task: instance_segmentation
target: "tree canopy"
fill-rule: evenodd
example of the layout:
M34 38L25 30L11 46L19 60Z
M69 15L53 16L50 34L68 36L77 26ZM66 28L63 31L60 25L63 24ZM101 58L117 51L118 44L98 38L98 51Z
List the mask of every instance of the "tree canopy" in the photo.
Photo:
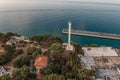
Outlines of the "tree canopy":
M46 76L45 76L44 80L65 80L65 77L62 75L55 74L51 74Z
M44 35L34 36L30 37L30 40L35 41L37 41L39 43L48 45L52 45L54 43L58 43L62 44L63 42L63 40L59 37L55 35L52 35L46 34Z
M39 55L42 53L42 52L40 48L33 47L29 47L27 50L27 54L30 55L36 55L34 54Z
M21 36L15 33L9 32L5 34L4 33L0 33L0 41L2 41L4 43L8 41L12 36Z
M3 47L5 52L12 53L14 53L16 49L16 47L14 46L8 45L4 45Z
M2 65L6 63L12 59L13 55L14 51L15 53L16 48L13 46L8 45L4 45L4 52L0 54L0 65Z
M12 80L9 75L4 75L0 77L0 80Z
M76 53L79 54L84 55L84 53L81 46L78 44L77 43L73 43L75 50Z
M35 70L36 72L35 68L30 67L26 66L23 66L23 67L15 69L13 73L13 80L36 80L36 75Z
M43 75L45 76L44 79L47 80L55 80L57 79L55 78L60 76L60 78L58 79L63 80L87 80L90 78L88 77L92 75L92 71L90 70L88 70L84 68L80 65L80 57L79 59L78 54L74 53L69 53L67 58L66 58L62 56L58 59L55 55L50 55L48 60L48 64L46 68L43 68L40 70Z
M21 55L17 56L17 57L13 62L13 66L17 68L23 67L24 65L28 65L29 67L30 64L31 56L25 55Z

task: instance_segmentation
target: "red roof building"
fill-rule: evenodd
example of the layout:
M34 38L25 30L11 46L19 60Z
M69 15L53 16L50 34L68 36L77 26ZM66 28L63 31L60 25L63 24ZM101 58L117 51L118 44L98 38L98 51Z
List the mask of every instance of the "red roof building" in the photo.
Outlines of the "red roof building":
M39 56L35 59L34 66L37 68L42 68L47 66L48 58L47 56Z

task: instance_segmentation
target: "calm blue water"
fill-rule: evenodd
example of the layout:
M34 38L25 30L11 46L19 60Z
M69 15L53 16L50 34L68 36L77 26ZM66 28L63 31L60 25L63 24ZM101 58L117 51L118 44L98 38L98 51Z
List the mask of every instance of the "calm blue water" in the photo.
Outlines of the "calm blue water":
M120 6L118 3L117 5L113 4L106 4L90 3L72 2L53 2L49 3L45 2L44 3L30 4L17 5L13 4L11 8L10 5L6 5L8 6L7 8L4 4L3 7L0 7L0 32L15 32L22 35L29 36L43 34L54 34L58 35L64 39L64 41L67 41L67 35L61 34L61 32L63 28L67 28L68 25L67 24L69 20L72 21L72 28L75 29L79 29L91 31L96 31L100 32L113 33L120 34ZM72 41L80 43L82 46L85 45L93 43L96 44L100 45L111 46L116 48L120 48L120 41L112 40L97 38L86 37L76 36L72 36ZM17 8L15 7L16 5L17 7Z

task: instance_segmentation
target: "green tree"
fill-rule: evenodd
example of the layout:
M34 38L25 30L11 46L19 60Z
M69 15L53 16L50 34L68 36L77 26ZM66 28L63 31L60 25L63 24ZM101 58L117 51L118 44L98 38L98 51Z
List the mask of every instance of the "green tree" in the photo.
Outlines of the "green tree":
M14 53L16 49L16 47L14 46L8 45L4 45L4 50L5 52Z
M13 62L13 66L19 68L24 66L22 65L30 65L31 56L25 55L21 55L17 56L17 57Z
M57 43L62 44L63 42L63 40L59 37L55 35L53 35L49 37L48 41L49 43L47 44L51 44L50 45L54 43Z
M15 51L15 47L13 46L8 45L4 45L4 51L6 51L1 54L0 55L0 65L2 65L8 62L12 59L13 55L13 54Z
M73 53L71 53L68 55L68 59L66 63L67 66L72 67L77 64L80 64L80 59L77 54Z
M27 54L30 55L35 55L33 54L40 55L42 52L40 48L33 47L29 47L27 50Z
M88 80L90 75L92 75L92 71L88 70L84 68L79 69L77 70L76 79L79 80Z
M0 57L0 65L2 65L6 63L12 59L10 58L12 58L10 53L5 52L1 54Z
M21 49L17 49L14 53L15 56L19 55L23 53L23 50Z
M35 41L36 41L41 44L45 44L50 46L51 45L54 43L58 43L62 44L63 42L63 40L59 37L55 35L43 34L45 35L34 36L30 37L30 40Z
M66 72L64 72L65 75L67 79L74 79L76 75L77 70L80 68L80 60L77 54L73 53L69 53L68 58L67 58L65 66ZM62 71L62 73L63 73L63 72Z
M51 75L46 75L44 79L45 80L65 80L65 77L63 75L53 74L49 74Z
M48 59L48 63L46 68L42 68L42 69L40 69L41 72L43 75L47 75L55 72L55 65L54 65L56 60L55 60L56 59L55 56L52 55L52 56L49 57L49 59ZM53 65L54 65L54 66Z
M48 48L48 52L47 50L44 54L48 56L49 56L48 61L47 67L42 69L41 68L41 73L43 73L45 75L53 73L58 73L58 75L61 71L61 68L62 64L61 66L62 62L62 57L63 49L61 44L57 43L53 43L49 49Z
M58 43L53 43L49 49L51 54L60 55L62 55L63 51L62 45Z
M65 79L68 80L88 80L89 78L90 75L91 77L92 72L91 70L87 70L87 69L81 67L80 64L80 57L79 59L78 54L74 53L69 53L67 57L61 57L59 54L60 59L57 58L56 55L50 55L48 61L47 67L45 68L43 68L40 70L43 75L45 76L44 79L47 80L52 80L50 79L56 80L56 75L55 76L51 75L53 74L64 75Z
M79 44L75 43L73 43L75 50L75 51L77 54L81 54L84 55L84 50L83 52L82 48Z
M74 78L75 79L71 79L69 78L66 80L78 80Z
M9 75L4 75L0 77L0 80L12 80Z
M0 33L0 42L1 40L4 44L5 43L13 36L21 36L15 33L9 32L5 34L4 33Z
M13 73L13 79L16 80L36 80L36 78L35 67L34 69L30 67L26 66L23 66L23 67L15 69Z

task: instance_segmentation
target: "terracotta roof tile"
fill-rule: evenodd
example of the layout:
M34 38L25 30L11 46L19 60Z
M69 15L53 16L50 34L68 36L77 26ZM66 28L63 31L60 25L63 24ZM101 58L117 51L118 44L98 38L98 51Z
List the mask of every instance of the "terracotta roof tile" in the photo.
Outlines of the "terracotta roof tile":
M45 67L47 65L48 57L46 56L39 56L35 59L34 66L37 67Z

